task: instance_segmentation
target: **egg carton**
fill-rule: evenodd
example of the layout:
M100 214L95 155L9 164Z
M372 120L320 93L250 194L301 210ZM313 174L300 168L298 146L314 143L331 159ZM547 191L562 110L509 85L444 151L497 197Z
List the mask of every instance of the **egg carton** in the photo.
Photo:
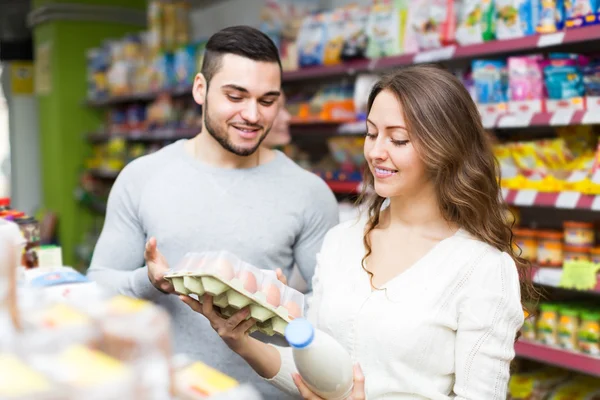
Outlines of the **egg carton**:
M292 320L303 316L304 304L304 295L280 282L274 271L260 269L240 259L236 256L226 251L221 252L187 253L183 260L165 276L173 285L176 292L185 295L196 295L201 303L206 294L210 295L222 317L229 318L244 307L249 307L251 313L247 318L253 318L258 322L248 331L252 333L258 331L270 336L278 334L283 336L288 323Z

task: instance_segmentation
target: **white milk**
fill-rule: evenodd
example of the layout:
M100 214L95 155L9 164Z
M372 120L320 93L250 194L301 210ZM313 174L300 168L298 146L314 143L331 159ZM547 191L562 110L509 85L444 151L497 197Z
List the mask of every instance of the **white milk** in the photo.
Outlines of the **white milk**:
M305 319L299 318L290 322L285 331L285 337L292 348L295 365L304 381L314 393L327 400L343 400L351 394L353 387L353 364L351 358L344 348L333 338L324 332L314 329L311 323Z

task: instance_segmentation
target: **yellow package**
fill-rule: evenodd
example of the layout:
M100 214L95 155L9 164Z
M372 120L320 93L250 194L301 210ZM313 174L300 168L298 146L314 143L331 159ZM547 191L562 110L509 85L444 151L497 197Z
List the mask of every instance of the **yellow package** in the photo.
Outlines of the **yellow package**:
M200 362L195 362L178 372L175 377L175 395L183 398L190 399L201 399L210 397L214 395L232 390L240 384L234 379Z
M325 44L323 60L324 65L330 65L339 64L341 61L341 57L344 41L345 43L345 36L347 17L347 11L343 9L337 9L327 14L326 20L327 28L327 40Z
M0 399L25 397L30 398L45 398L45 395L50 394L54 391L52 382L41 374L29 367L16 357L8 354L0 354Z
M77 345L69 348L58 356L55 365L56 369L60 371L60 374L68 385L75 387L83 387L87 388L108 385L114 382L122 383L132 380L132 371L125 365L119 361L106 355L98 351L92 350L84 346Z

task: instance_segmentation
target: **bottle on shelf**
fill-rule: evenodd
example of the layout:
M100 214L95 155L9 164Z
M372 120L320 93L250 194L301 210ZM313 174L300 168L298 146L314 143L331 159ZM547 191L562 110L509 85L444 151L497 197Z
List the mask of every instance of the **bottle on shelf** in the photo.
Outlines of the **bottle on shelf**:
M288 324L285 333L286 339L292 348L295 365L300 375L308 387L316 394L327 400L339 400L347 398L351 394L353 387L353 365L350 355L336 340L324 332L315 329L309 321L299 317Z

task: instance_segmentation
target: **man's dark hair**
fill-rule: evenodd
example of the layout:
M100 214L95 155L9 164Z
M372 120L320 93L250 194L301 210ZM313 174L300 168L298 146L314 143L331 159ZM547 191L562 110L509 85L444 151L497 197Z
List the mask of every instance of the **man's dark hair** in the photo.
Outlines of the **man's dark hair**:
M247 26L234 26L223 29L211 36L206 45L201 71L205 78L208 84L221 67L221 62L224 55L229 54L233 54L256 61L269 62L278 63L281 71L281 62L277 48L271 39L265 34L257 29Z

